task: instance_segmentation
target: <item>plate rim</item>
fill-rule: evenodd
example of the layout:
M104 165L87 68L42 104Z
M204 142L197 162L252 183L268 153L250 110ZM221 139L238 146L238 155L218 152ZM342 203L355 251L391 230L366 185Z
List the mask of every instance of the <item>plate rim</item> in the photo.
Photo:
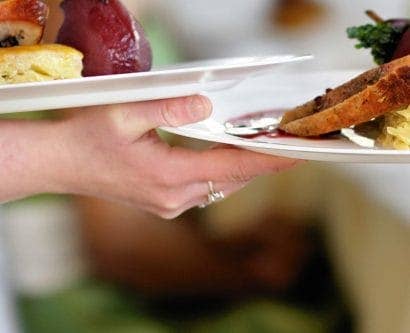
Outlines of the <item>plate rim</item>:
M0 85L0 91L41 87L55 87L82 83L99 82L108 82L120 79L133 79L181 74L190 74L207 71L215 71L230 70L244 68L251 68L267 66L272 66L278 64L300 62L313 59L315 57L311 54L278 54L274 55L218 58L212 59L206 59L195 61L199 63L202 61L231 61L233 64L222 64L206 65L183 68L172 68L172 66L180 66L186 64L190 64L190 62L182 62L171 65L167 68L160 68L145 72L106 75L87 77L83 77L68 79L54 80L38 82L32 82L8 84ZM237 61L242 60L242 62Z
M410 157L410 151L389 149L366 148L362 147L355 149L343 148L309 147L305 147L290 145L275 143L261 142L248 140L227 135L226 137L221 137L221 139L217 141L209 137L205 138L191 133L187 134L184 130L184 127L175 128L169 127L161 127L160 129L166 132L190 138L212 142L232 145L244 148L250 148L263 149L277 151L298 152L312 154L345 155L366 156L373 157L377 156L396 157Z

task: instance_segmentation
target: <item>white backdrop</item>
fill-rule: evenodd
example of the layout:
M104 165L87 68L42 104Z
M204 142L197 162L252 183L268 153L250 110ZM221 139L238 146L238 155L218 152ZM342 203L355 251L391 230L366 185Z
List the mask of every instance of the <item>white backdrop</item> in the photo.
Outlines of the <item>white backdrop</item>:
M353 25L363 24L369 20L363 12L367 9L373 9L386 18L401 16L410 10L410 3L406 0L316 0L325 10L326 15L321 23L311 28L290 34L282 33L270 25L267 19L267 11L274 1L270 0L172 0L157 0L152 2L151 6L157 6L161 9L156 11L173 32L175 37L180 39L180 45L187 49L190 55L195 58L204 58L265 53L312 53L317 57L317 61L311 66L318 68L358 68L372 65L371 59L366 52L360 52L353 48L354 42L346 37L346 28ZM136 0L127 0L128 4Z

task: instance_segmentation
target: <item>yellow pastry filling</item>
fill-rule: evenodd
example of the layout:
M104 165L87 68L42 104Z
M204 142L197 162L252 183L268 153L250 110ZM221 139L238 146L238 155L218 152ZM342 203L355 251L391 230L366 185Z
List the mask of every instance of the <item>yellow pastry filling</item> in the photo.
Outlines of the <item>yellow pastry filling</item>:
M377 138L377 143L383 147L388 148L392 148L400 150L406 150L410 149L410 104L407 108L397 111L387 113L384 117L384 119L382 122L382 131L381 135Z
M82 62L83 54L72 48L66 46L55 44L44 44L42 45L20 46L4 48L0 48L0 85L7 84L29 82L35 82L74 78L80 78L83 66Z

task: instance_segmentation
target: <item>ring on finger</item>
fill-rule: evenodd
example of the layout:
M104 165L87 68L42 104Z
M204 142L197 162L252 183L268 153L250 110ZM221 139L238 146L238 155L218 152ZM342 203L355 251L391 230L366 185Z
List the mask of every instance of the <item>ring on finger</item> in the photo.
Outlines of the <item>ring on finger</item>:
M199 208L204 208L210 205L221 201L225 199L225 195L224 195L223 191L215 191L214 186L212 181L208 181L207 184L208 184L209 192L207 196L207 201L199 206Z

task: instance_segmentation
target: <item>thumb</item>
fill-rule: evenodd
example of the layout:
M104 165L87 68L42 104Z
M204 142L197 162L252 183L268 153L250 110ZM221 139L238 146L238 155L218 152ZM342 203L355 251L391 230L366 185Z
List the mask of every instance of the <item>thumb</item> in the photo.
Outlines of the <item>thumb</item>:
M176 127L201 121L209 117L212 111L212 102L205 96L196 95L193 96L152 101L128 104L125 110L126 116L127 127L131 127L142 135L143 134L151 130L161 126Z

